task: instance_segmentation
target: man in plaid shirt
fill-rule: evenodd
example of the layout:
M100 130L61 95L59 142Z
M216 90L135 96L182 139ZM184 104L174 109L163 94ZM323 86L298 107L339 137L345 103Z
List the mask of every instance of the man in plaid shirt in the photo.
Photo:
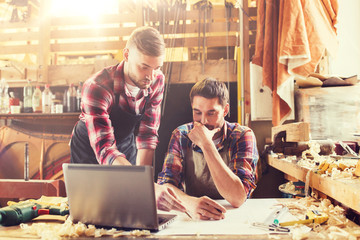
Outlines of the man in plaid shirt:
M70 144L71 150L71 163L86 163L116 165L152 165L154 152L158 142L158 131L160 120L161 103L163 98L164 86L164 76L161 70L165 52L165 44L161 35L156 29L149 27L142 27L134 30L129 39L123 51L124 60L119 64L105 68L88 79L84 84L82 90L81 114L80 119L75 126L73 132ZM172 190L155 184L159 208L163 210L177 209L184 212L185 209L177 199Z
M179 126L173 131L166 156L164 161L163 168L158 177L158 183L172 188L194 218L205 220L212 219L216 220L223 219L226 209L212 199L225 199L234 207L240 207L255 188L256 170L258 155L255 136L250 128L234 123L226 122L225 117L229 111L229 94L225 84L212 78L208 78L196 83L191 90L190 97L193 115L193 122Z

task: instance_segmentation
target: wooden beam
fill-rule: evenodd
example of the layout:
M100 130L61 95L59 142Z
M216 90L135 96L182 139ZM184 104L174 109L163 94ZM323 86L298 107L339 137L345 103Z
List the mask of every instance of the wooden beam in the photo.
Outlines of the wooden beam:
M91 75L95 73L95 66L92 64L79 64L75 65L54 65L49 67L49 80L54 87L54 85L61 86L59 85L67 86L71 83L77 84L81 81L83 82L88 79Z
M39 32L15 32L11 33L1 33L0 36L0 42L6 42L21 41L21 42L38 40L39 38Z
M96 51L105 52L111 50L119 50L124 48L126 43L125 41L98 41L94 40L93 42L87 42L61 43L57 43L51 44L51 52L92 52Z
M227 62L226 60L207 60L204 66L204 73L202 73L202 65L201 61L176 62L173 62L172 71L170 80L167 79L171 84L176 83L194 83L203 79L207 77L212 77L220 80L221 81L226 82ZM236 73L230 72L230 77L229 82L236 82ZM229 59L230 69L234 69L235 61Z
M213 77L222 81L226 81L227 64L226 60L207 60L205 66L204 73L201 73L201 68L202 66L201 61L175 62L170 63L166 62L164 65L164 69L166 69L166 65L173 64L170 79L165 79L172 84L190 83L194 83L207 77ZM81 65L57 65L49 66L49 80L52 85L67 85L71 83L77 84L81 81L85 81L93 74L98 70L95 65L91 64L85 64ZM230 82L236 82L236 73L230 71ZM234 69L234 64L236 64L234 60L229 60L230 69Z
M243 107L244 105L244 120L246 125L250 125L251 104L250 82L250 65L249 44L249 28L248 30L249 22L249 17L244 14L242 14L243 25L242 26L243 37L244 38L239 41L242 42L243 54L243 79L244 97L243 95L244 102ZM248 0L243 0L243 9L245 13L248 12Z
M4 46L0 47L0 55L15 54L19 54L30 53L37 54L39 46L37 44L35 45L25 45L25 42L24 45L18 45L20 46L15 45L9 46Z
M41 0L40 9L40 18L43 20L40 22L39 39L39 46L37 59L37 63L39 67L38 76L37 81L42 82L48 83L48 67L50 63L50 23L48 14L50 7L50 2L46 0Z
M21 198L30 199L28 198L37 199L43 196L59 196L64 197L66 196L65 185L62 180L32 180L26 181L18 179L0 179L0 198Z
M277 133L284 131L286 132L286 142L305 142L310 140L310 124L305 122L298 122L296 123L292 123L283 125L275 126L277 127L272 127L272 139L274 143L274 138Z
M62 26L71 25L69 26L78 25L83 25L88 26L92 24L94 20L90 17L78 16L73 16L71 17L55 17L51 18L51 25L54 26ZM113 24L126 22L130 23L135 22L137 21L136 14L127 13L129 14L113 14L103 15L97 19L96 25Z

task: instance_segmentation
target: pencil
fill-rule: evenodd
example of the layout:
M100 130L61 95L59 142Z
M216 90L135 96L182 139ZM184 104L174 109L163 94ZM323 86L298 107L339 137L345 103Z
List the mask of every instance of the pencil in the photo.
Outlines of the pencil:
M185 213L191 220L192 218L188 211L185 211Z

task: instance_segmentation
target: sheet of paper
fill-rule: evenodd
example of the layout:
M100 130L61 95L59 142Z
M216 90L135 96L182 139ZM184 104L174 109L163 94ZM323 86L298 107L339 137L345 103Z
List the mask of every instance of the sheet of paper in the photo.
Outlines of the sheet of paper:
M275 199L249 199L239 208L233 208L227 201L223 200L217 201L221 204L228 210L225 215L225 219L217 221L197 221L191 219L183 213L179 214L176 220L164 229L155 234L158 235L208 235L215 234L220 235L224 234L229 235L246 235L265 234L270 232L268 231L250 226L254 222L263 222L270 217L269 215L273 214L275 210L280 208L279 202ZM282 214L282 221L296 220L296 218L289 213ZM309 231L308 229L304 229L304 231Z

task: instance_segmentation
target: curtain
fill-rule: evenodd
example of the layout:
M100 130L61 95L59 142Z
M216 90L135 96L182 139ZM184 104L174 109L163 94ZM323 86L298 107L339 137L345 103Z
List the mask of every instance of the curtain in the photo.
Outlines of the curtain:
M316 67L324 54L325 50L332 56L336 56L338 45L335 25L337 22L338 4L337 0L257 0L257 31L255 47L255 53L252 60L253 63L262 67L263 85L269 87L272 92L273 101L272 108L272 120L273 126L281 125L294 110L293 97L293 92L294 78L305 78L310 73L315 71Z

